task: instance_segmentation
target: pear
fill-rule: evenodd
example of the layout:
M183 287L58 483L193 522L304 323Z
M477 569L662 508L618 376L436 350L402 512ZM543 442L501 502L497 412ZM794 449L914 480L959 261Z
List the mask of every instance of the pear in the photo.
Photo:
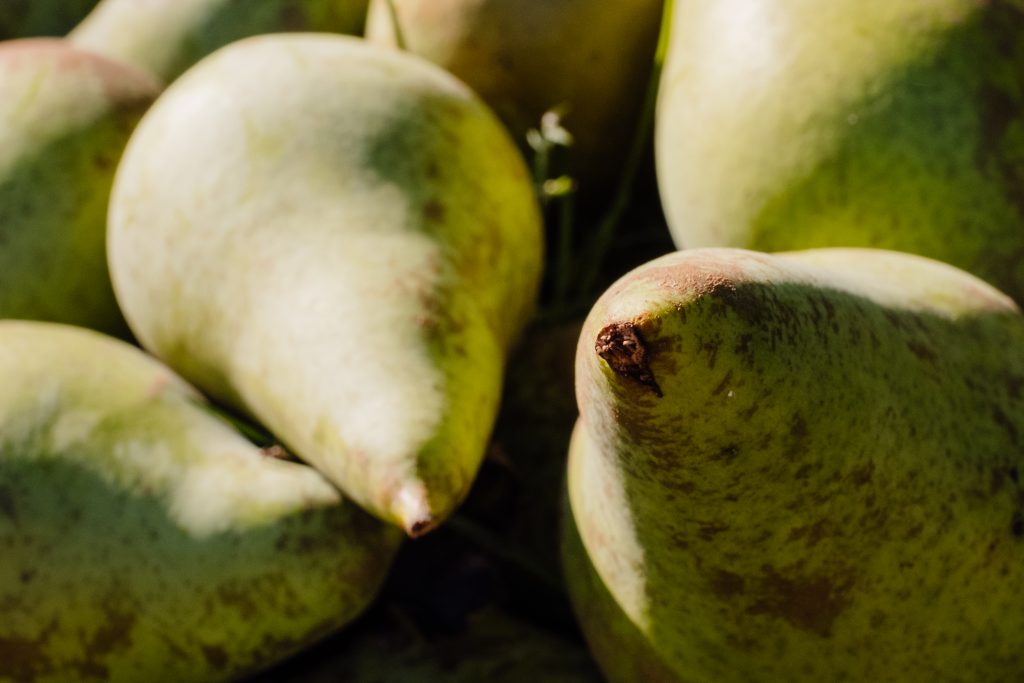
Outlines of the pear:
M353 619L373 599L401 540L401 533L365 514L309 466L266 456L215 414L196 391L162 365L135 348L95 332L55 323L0 320L0 475L0 606L0 680L38 683L228 681L271 664Z
M1024 6L1020 2L960 0L695 0L678 4L668 58L662 77L656 122L656 162L663 203L676 244L681 248L720 246L775 251L821 247L875 247L910 252L941 260L980 276L1022 304L1024 295Z
M563 124L574 137L569 159L570 173L580 180L580 192L601 192L621 169L641 113L646 83L652 71L663 0L621 0L613 3L588 0L371 0L366 29L367 40L383 44L398 45L444 67L470 85L501 117L522 144L527 130L538 125L544 112L555 109L563 110Z
M150 75L76 48L63 40L39 38L0 42L0 272L0 317L50 320L86 326L117 334L128 333L112 291L107 267L105 241L107 202L116 166L132 128L160 90Z
M69 39L83 47L144 68L166 82L171 82L189 67L218 48L245 37L279 31L320 31L358 34L362 32L369 0L144 0L103 0L69 35Z
M532 312L541 266L540 214L527 168L500 123L464 84L425 60L342 36L289 34L247 38L212 55L172 85L141 123L126 152L112 192L108 247L115 289L130 324L142 343L205 391L257 419L366 509L417 536L438 524L464 498L480 463L497 410L505 354Z
M0 41L16 38L36 36L62 36L91 11L98 0L4 0L0 5Z
M611 681L646 680L729 683L735 681L1009 681L1024 671L1024 432L1024 317L1011 299L965 272L922 257L870 249L826 249L776 255L710 247L666 255L624 276L599 299L583 327L577 354L577 398L581 413L570 451L565 564L568 584L587 637Z

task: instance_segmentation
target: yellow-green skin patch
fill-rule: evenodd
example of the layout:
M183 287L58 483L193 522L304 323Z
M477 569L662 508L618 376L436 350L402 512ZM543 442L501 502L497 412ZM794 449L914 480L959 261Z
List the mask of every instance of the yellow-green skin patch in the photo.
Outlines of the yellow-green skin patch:
M823 247L876 247L916 253L950 263L982 277L1022 303L1024 291L1024 6L1005 0L696 0L678 4L658 108L656 140L659 187L674 238L680 247L727 246L769 251Z
M237 40L260 34L285 31L318 31L361 35L365 20L368 0L144 0L103 0L85 20L68 35L69 39L80 46L145 69L168 83L210 53Z
M38 319L70 323L117 334L128 333L114 297L107 268L105 240L108 199L116 166L131 131L160 88L147 74L78 49L60 39L29 39L0 43L0 318Z
M959 270L920 257L872 250L822 250L773 256L731 249L698 249L665 256L625 276L599 300L584 326L577 355L577 394L581 415L570 454L568 496L586 558L567 561L570 585L592 643L625 638L623 651L655 653L618 666L612 680L637 680L635 673L663 663L673 675L660 674L655 680L726 683L732 681L1012 681L1024 668L1024 353L1024 319L1009 298Z
M117 296L138 339L200 387L254 416L361 505L417 534L442 521L465 496L478 468L496 414L505 354L533 310L541 263L541 223L528 171L497 119L461 82L421 59L340 36L289 34L248 39L216 53L176 82L144 119L125 154L112 195L109 252Z
M281 659L353 619L375 595L401 539L401 533L364 514L310 467L265 456L209 410L201 396L165 367L131 347L90 331L48 323L1 321L0 328L0 558L0 680L21 683L229 681Z

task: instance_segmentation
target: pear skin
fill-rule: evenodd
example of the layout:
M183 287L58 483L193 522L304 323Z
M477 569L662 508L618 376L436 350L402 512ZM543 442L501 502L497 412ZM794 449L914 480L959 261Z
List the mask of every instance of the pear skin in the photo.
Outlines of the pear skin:
M314 31L361 34L367 12L367 0L145 0L103 0L68 36L71 41L83 47L147 70L168 84L205 56L230 43L254 35L285 31Z
M111 200L109 252L115 289L129 322L143 344L208 393L253 416L366 509L416 535L435 527L464 498L479 466L497 412L504 360L511 344L532 313L542 258L540 213L526 167L498 120L461 82L425 60L341 36L290 34L251 38L217 52L172 85L139 126L120 167Z
M620 279L599 299L583 328L577 355L577 394L581 417L570 450L568 547L575 527L586 558L566 562L567 581L591 643L623 642L622 651L639 653L605 674L622 682L653 664L675 674L657 680L728 683L735 681L1013 681L1024 668L1024 488L1024 318L1012 300L964 271L921 257L877 250L839 249L768 255L741 250L708 248L675 253L648 263Z
M171 371L134 347L91 331L52 323L0 320L0 513L0 606L0 680L32 683L229 681L272 664L354 619L375 596L403 534L367 515L310 467L266 455L213 413L202 397Z
M647 683L675 683L680 680L675 672L665 664L636 624L627 618L595 569L581 540L567 495L562 495L561 540L561 564L567 588L578 622L587 626L584 631L588 647L607 681L614 683L636 681ZM573 440L569 447L578 446L580 440Z
M537 127L543 114L550 109L562 109L564 126L573 136L573 146L569 151L570 173L579 180L579 191L593 197L609 187L621 169L640 117L646 85L652 71L663 0L620 0L614 3L582 0L371 0L366 29L367 41L400 47L440 65L467 83L496 111L524 148L526 130Z
M1024 5L1018 2L977 2L973 0L698 0L678 3L667 62L662 75L655 129L658 181L669 224L678 247L737 247L769 252L824 247L868 247L922 254L972 272L1024 304Z
M116 166L132 128L160 90L151 77L135 69L78 49L61 39L39 38L0 42L0 274L0 318L24 318L70 323L122 335L128 332L112 291L107 265L105 239L108 198Z

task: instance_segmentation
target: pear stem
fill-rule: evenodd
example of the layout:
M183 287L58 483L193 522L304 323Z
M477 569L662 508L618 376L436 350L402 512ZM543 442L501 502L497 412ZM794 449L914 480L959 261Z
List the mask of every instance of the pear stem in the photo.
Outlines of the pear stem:
M395 512L401 525L409 537L414 539L423 536L437 526L438 521L431 512L425 485L417 480L401 486L393 502Z
M402 31L400 25L397 10L394 3L394 0L386 0L387 9L389 13L393 30L396 47L403 51L407 49L407 45Z
M585 296L589 294L594 286L615 234L616 229L630 203L636 176L644 157L654 124L656 105L661 76L670 41L674 0L665 0L651 75L647 86L641 118L632 142L613 202L596 231L594 237L583 261L584 267L580 280L580 293Z

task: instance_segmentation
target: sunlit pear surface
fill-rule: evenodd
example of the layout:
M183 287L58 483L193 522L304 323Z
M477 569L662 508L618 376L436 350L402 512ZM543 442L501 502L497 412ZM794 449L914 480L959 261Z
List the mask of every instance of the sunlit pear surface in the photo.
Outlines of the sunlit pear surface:
M541 226L537 202L525 163L496 118L461 82L425 60L341 36L289 34L243 40L209 57L173 84L141 123L119 170L111 202L109 251L115 288L128 320L143 344L204 390L250 414L367 509L418 536L440 523L466 495L481 461L497 409L506 352L533 311L541 263Z
M821 247L872 247L904 251L935 258L972 272L1024 304L1024 4L1009 1L939 0L696 0L678 3L660 92L656 124L656 158L661 197L676 244L682 248L724 246L772 252Z

